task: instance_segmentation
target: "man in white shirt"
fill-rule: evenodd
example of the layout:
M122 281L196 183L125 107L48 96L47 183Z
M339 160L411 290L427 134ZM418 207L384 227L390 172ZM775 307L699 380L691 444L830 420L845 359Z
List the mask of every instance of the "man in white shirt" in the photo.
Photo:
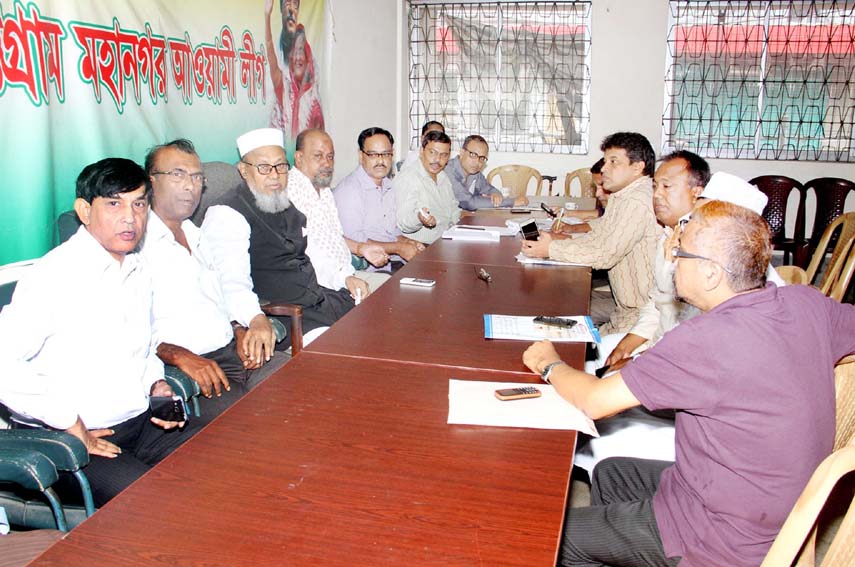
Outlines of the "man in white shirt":
M335 153L332 139L322 130L309 129L300 133L297 137L294 159L296 168L289 174L287 191L291 202L306 216L308 244L307 252L315 269L319 284L330 289L348 289L354 297L365 297L389 278L388 274L361 271L357 274L351 260L351 253L364 256L374 265L379 267L389 262L389 257L380 245L356 242L345 237L330 186L333 177Z
M170 396L174 394L163 378L163 365L154 352L151 323L151 280L141 259L134 251L144 231L148 212L147 177L141 167L127 159L109 158L85 167L78 178L74 208L83 225L69 240L44 256L18 283L13 300L0 314L0 400L11 409L14 422L34 426L40 425L66 431L81 439L93 457L86 469L97 505L102 505L180 445L201 427L194 420L187 424L159 420L149 410L149 396Z
M203 405L203 414L218 414L287 361L283 354L274 355L275 336L272 326L261 310L257 296L250 289L222 287L222 279L206 238L189 219L199 204L204 184L201 162L191 142L180 139L150 149L145 160L145 168L152 186L152 204L141 252L152 273L154 328L158 355L164 362L178 367L198 383L204 396L214 400Z
M306 339L309 331L328 327L354 307L354 299L346 289L333 290L319 285L311 261L307 255L306 218L290 201L287 189L289 167L284 150L284 137L280 129L260 128L243 134L236 140L241 159L237 166L243 181L220 200L220 204L208 208L201 229L209 243L226 290L236 286L255 291L261 299L276 303L292 303L302 307L302 328ZM286 329L290 322L285 317ZM279 345L288 344L284 339Z

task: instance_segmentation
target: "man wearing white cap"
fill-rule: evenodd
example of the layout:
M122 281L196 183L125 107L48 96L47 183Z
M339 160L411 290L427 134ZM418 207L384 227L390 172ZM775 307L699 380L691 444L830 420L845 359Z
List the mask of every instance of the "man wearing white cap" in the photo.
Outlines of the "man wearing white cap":
M697 308L678 299L674 284L674 263L671 253L672 248L678 245L682 227L689 219L698 199L713 199L731 202L761 214L767 200L767 196L739 177L721 171L711 176L708 163L696 154L683 150L664 156L654 175L653 205L657 220L663 227L654 262L654 282L647 304L642 308L637 322L628 333L604 335L600 348L600 359L586 363L586 371L592 373L603 365L617 371L634 356L656 344L666 332L700 313ZM598 423L599 438L579 442L575 464L590 472L599 461L610 456L627 456L665 460L674 460L674 423L671 416L654 416L639 407ZM770 264L766 279L780 285L784 284Z
M253 289L264 300L297 304L303 307L303 331L331 325L355 305L348 290L332 290L319 285L311 262L307 254L306 218L289 200L287 189L289 165L285 154L283 133L279 129L263 128L248 132L236 139L241 159L237 166L244 181L222 199L223 205L208 208L202 227L222 268L221 272L229 276L223 287L236 286Z

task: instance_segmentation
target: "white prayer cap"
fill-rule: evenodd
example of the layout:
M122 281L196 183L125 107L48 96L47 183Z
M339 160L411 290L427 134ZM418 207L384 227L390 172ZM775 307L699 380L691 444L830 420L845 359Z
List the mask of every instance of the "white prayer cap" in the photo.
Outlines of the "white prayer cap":
M699 197L707 199L725 201L749 209L761 216L768 200L766 195L754 186L737 176L724 172L715 172Z
M237 138L237 143L240 156L243 157L247 154L255 149L266 146L277 146L284 149L284 137L283 133L280 129L270 128L261 128L245 133Z

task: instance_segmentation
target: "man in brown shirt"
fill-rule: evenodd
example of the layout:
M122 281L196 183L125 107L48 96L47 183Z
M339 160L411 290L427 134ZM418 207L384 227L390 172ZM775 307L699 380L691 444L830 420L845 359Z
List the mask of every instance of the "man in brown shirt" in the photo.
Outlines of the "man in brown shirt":
M659 230L652 204L652 176L655 163L655 154L648 140L639 133L620 132L608 136L602 143L600 149L604 152L603 181L604 189L611 194L608 206L603 216L590 224L590 231L571 238L563 238L547 233L541 233L538 241L523 241L522 252L529 257L541 257L587 265L595 269L607 269L609 281L616 304L616 308L609 321L600 328L601 335L628 331L638 318L640 308L646 303L653 279L653 262Z

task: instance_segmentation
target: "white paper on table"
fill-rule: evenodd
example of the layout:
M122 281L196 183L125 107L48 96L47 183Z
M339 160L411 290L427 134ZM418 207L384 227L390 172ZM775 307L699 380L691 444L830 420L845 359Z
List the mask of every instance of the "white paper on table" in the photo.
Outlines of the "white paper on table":
M445 239L474 242L500 242L500 235L498 231L500 227L496 227L497 230L488 230L464 229L457 227L451 227L442 234L442 238Z
M485 338L490 339L504 339L534 341L547 339L554 342L600 342L600 335L589 316L562 316L560 317L574 320L578 323L571 327L563 327L539 324L534 322L534 316L512 316L508 315L484 314Z
M519 263L533 265L548 265L571 266L577 266L586 267L586 264L581 264L545 258L539 258L529 257L520 252L515 257Z
M449 406L448 423L505 427L520 427L540 429L574 430L586 433L595 437L599 436L593 421L582 412L557 394L552 386L545 384L536 386L542 393L542 397L514 400L502 401L495 397L494 390L531 386L531 384L498 382L470 381L449 379Z
M482 225L456 225L449 229L456 232L463 231L474 231L478 232L483 231L495 232L502 236L515 236L518 231L506 226Z

